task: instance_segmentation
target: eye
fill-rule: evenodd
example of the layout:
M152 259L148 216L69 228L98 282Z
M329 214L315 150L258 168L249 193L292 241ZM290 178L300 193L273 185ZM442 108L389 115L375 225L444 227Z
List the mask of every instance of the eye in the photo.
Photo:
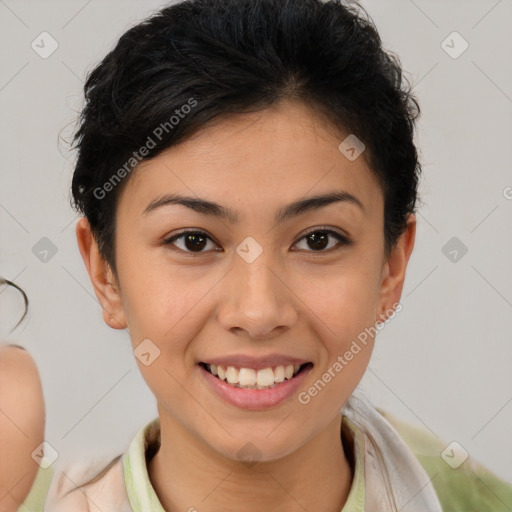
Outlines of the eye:
M209 241L216 246L212 239L203 231L185 231L164 241L164 245L175 245L182 251L191 255L202 253L204 248L207 247ZM349 245L352 243L349 238L331 229L323 228L316 228L305 235L299 241L305 240L305 243L314 250L309 252L331 252L324 250L327 248L332 249L332 246L328 248L328 241L330 236L338 241L338 246ZM180 241L181 247L174 242Z
M185 231L166 240L164 242L165 245L174 244L174 242L183 239L184 248L182 247L177 247L186 253L192 253L190 254L205 252L201 250L206 246L208 240L214 243L209 236L205 232L199 231Z
M325 251L328 241L329 237L335 238L339 242L338 246L346 245L350 245L351 241L347 237L336 231L329 229L325 228L316 228L312 230L300 239L300 241L305 240L305 243L314 250L309 252L332 252L330 251ZM332 249L332 245L330 248Z

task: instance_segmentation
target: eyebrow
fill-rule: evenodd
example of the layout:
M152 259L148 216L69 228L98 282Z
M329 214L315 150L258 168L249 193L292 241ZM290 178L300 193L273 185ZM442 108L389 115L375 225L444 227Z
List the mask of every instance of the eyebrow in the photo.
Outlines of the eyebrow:
M363 204L357 197L346 191L340 190L321 195L317 195L301 199L287 205L281 208L276 212L275 219L275 223L282 223L287 220L310 211L316 210L336 202L342 202L355 205L365 212ZM177 194L167 194L151 201L143 212L143 216L161 207L176 204L185 206L199 213L213 216L229 220L232 224L238 222L238 213L214 202L199 198Z

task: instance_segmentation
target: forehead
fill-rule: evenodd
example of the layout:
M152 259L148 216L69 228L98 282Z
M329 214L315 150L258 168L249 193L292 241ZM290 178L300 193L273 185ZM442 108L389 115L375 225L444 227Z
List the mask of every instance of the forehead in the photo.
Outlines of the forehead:
M382 192L373 173L368 167L363 155L351 162L337 147L349 135L335 128L306 105L296 102L284 101L270 108L257 112L215 119L187 140L166 150L154 159L143 162L136 168L121 196L119 210L129 205L131 214L140 214L157 195L171 191L212 200L240 213L241 220L254 208L261 208L265 204L267 210L271 211L300 197L325 193L334 190L344 190L356 196L363 203L367 219L377 220L384 210Z

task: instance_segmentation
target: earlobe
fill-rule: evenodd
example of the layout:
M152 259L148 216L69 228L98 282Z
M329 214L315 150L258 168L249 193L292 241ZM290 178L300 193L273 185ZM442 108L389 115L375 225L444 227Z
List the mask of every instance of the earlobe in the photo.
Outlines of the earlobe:
M127 326L121 298L115 278L110 266L100 254L97 243L93 235L87 218L83 217L79 219L76 228L76 234L78 246L96 295L103 311L103 318L106 324L115 329L123 329Z
M377 304L376 317L376 321L382 322L392 313L393 305L399 302L401 297L408 262L413 250L415 240L416 226L416 219L414 214L410 214L407 223L407 227L400 237L383 269L380 291L380 297Z

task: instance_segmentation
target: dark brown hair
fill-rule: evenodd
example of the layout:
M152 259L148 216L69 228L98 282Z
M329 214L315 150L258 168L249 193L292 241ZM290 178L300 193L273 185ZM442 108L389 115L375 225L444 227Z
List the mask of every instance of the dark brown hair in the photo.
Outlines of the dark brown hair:
M17 328L27 315L29 302L26 294L22 288L21 288L13 282L4 278L0 276L0 285L6 284L7 285L13 287L19 291L22 295L24 300L24 312L17 324L14 327L10 332ZM24 348L23 347L16 345L20 348Z
M126 31L115 46L89 74L84 86L85 103L74 139L78 157L72 181L72 207L87 217L101 254L117 276L115 256L115 216L119 195L138 163L150 159L191 136L213 119L232 114L259 111L285 98L305 102L344 132L354 134L365 146L364 157L380 183L384 196L384 228L385 252L387 257L406 227L409 215L414 212L421 169L413 139L414 123L421 111L402 72L398 56L384 50L376 28L364 9L355 2L345 4L340 0L186 0L168 6ZM144 147L144 156L137 152Z

